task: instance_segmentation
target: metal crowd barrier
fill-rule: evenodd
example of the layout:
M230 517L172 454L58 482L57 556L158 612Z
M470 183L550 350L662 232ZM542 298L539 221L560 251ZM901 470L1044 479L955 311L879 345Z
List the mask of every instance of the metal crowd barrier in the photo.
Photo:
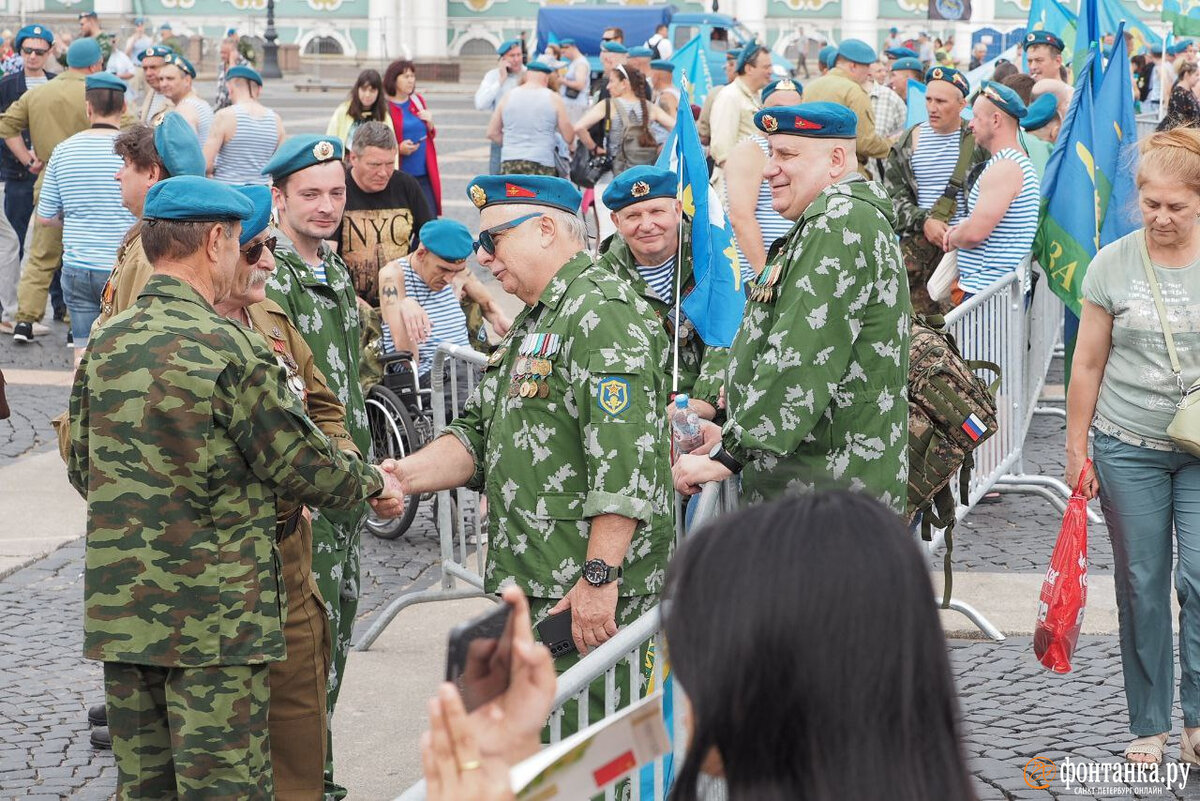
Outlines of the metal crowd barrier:
M441 581L437 586L404 594L392 600L353 647L358 651L367 651L401 610L419 603L480 597L495 598L484 592L484 544L479 515L479 494L463 487L453 491L445 490L437 493L437 529L440 535L441 551L440 561ZM441 343L437 348L431 369L431 397L435 436L460 413L458 364L482 366L488 358L472 348ZM468 531L475 534L473 565L468 565L471 555ZM449 376L450 411L446 407L446 372ZM470 378L467 389L474 389L475 380ZM458 580L468 586L458 587Z

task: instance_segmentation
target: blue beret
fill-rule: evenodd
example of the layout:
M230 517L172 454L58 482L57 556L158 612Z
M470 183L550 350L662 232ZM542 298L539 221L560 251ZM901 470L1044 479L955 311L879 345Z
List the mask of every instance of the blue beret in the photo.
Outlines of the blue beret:
M792 91L802 95L804 90L800 83L789 78L784 78L773 81L763 88L760 94L760 102L765 103L767 98L775 92Z
M207 170L205 157L195 129L181 114L172 111L162 116L156 126L154 132L155 147L162 162L171 176L190 175L203 177Z
M1047 93L1039 96L1028 106L1027 113L1020 123L1026 131L1033 131L1043 127L1049 123L1057 113L1057 98L1052 94Z
M893 26L889 28L889 32L892 34L897 34L899 33L899 29L897 27Z
M520 43L519 39L509 39L501 43L497 49L497 54L502 57L515 47L520 48Z
M659 70L669 72L673 72L675 69L675 64L669 61L658 59L651 61L650 65L653 70Z
M138 54L137 59L140 62L147 58L154 57L165 58L175 52L168 47L161 45L154 45L144 50Z
M876 51L864 41L857 39L847 39L842 42L837 51L837 57L846 59L852 62L862 64L871 64L877 60Z
M214 180L198 176L185 175L169 178L152 185L146 195L142 216L147 220L158 219L184 221L210 221L234 219L250 220L254 213L254 207L250 200L231 187Z
M193 78L195 78L197 73L193 65L185 58L177 53L173 52L165 57L165 63L173 65Z
M248 80L262 86L263 82L261 75L253 68L243 65L236 65L226 70L226 79L240 78Z
M237 34L237 29L232 27L226 30L226 36L232 36Z
M628 54L628 49L622 44L615 41L605 41L601 47L602 51L621 54Z
M77 20L82 20L86 18L98 18L97 12L93 10L87 10L77 13Z
M549 65L539 61L532 61L526 65L526 69L547 74L554 72L553 68Z
M628 49L628 56L635 58L648 58L652 57L654 53L651 48L644 46L636 46Z
M165 31L172 30L171 26L168 22L163 22L159 27L159 31Z
M145 22L145 18L140 16L134 18L134 25L143 25Z
M419 230L419 243L440 259L454 263L465 261L473 252L475 245L474 238L466 225L446 217L427 221Z
M124 92L128 89L127 85L119 78L115 74L107 72L98 72L87 76L85 80L85 90L104 89L112 90Z
M1194 44L1194 40L1190 39L1185 39L1178 42L1177 47L1179 48L1179 52L1184 52L1186 49Z
M298 135L289 138L282 143L260 173L278 179L309 167L327 162L340 160L343 155L343 146L341 138L315 135Z
M1061 38L1051 32L1044 30L1037 30L1027 34L1025 38L1025 47L1040 45L1047 45L1061 53L1065 48L1065 44Z
M270 222L272 210L272 196L270 188L264 185L247 185L234 187L236 191L242 195L252 203L253 209L252 215L244 220L239 239L239 245L244 246L252 239L267 228Z
M919 54L910 48L904 47L894 47L885 50L885 55L894 59L909 58L915 58L919 59Z
M837 48L831 45L827 45L820 50L818 54L818 62L822 65L831 69L835 62L837 54Z
M923 63L917 58L906 56L895 60L891 66L891 71L902 71L907 70L917 72L919 75L924 73L925 69Z
M478 209L500 204L527 204L548 206L576 214L582 202L582 194L571 182L556 177L528 175L480 175L468 183L467 196Z
M813 102L796 106L774 107L760 111L754 117L755 126L767 134L785 134L817 138L855 139L857 129L857 117L853 111L837 103L825 102Z
M19 49L23 41L28 38L40 38L44 40L49 44L53 44L54 38L53 32L49 28L39 24L25 26L18 31L14 40L14 47Z
M736 69L738 73L742 72L749 62L765 49L761 44L754 40L743 46L736 62Z
M611 210L616 211L640 202L656 198L677 198L679 179L675 172L650 165L642 165L627 169L614 178L604 192L602 198L604 205Z
M1025 104L1015 90L1003 84L992 81L984 81L981 86L980 93L977 97L985 97L1002 111L1018 120L1023 119L1028 113Z
M561 47L576 46L576 41L572 38L564 38L559 41L560 48Z
M965 98L970 92L970 86L969 81L962 72L952 67L936 66L926 72L925 77L926 84L936 80L946 81L950 83L960 90Z
M102 60L101 48L95 38L89 37L81 37L74 40L67 49L67 66L73 68L82 68L91 66Z

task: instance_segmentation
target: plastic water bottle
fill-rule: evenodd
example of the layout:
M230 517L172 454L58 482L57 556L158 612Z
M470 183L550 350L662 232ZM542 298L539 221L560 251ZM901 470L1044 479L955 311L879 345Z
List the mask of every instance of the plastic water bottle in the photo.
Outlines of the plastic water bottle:
M671 417L672 437L676 456L689 453L701 446L703 442L698 415L689 408L689 396L685 394L678 394L675 399L675 408Z

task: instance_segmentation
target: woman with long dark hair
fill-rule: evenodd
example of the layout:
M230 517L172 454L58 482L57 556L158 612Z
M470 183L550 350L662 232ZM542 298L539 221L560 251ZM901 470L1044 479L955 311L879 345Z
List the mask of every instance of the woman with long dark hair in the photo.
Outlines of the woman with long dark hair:
M336 108L326 129L326 135L339 137L343 142L346 152L350 151L354 131L363 123L369 121L385 122L391 128L392 123L388 110L387 101L383 91L383 80L378 71L373 69L367 69L360 72L346 100Z
M421 186L430 209L437 216L441 216L441 186L434 140L436 133L432 115L423 97L415 92L416 81L415 66L411 60L400 59L392 62L386 69L383 80L384 91L387 96L387 106L399 148L400 170L415 178Z

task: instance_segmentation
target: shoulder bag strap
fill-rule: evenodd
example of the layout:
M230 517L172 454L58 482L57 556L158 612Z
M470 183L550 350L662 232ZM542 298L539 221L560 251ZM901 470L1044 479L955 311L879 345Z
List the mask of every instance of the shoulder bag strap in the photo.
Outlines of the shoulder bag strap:
M1185 391L1182 380L1181 369L1161 292L1160 286L1154 271L1148 251L1144 228L1139 234L1140 248L1143 266L1152 291L1158 315L1166 343L1172 370L1179 384L1181 392Z
M972 133L964 130L961 137L959 155L953 172L941 197L938 198L930 212L930 216L943 222L947 222L951 219L958 204L958 198L963 189L971 160L975 147L975 141Z

